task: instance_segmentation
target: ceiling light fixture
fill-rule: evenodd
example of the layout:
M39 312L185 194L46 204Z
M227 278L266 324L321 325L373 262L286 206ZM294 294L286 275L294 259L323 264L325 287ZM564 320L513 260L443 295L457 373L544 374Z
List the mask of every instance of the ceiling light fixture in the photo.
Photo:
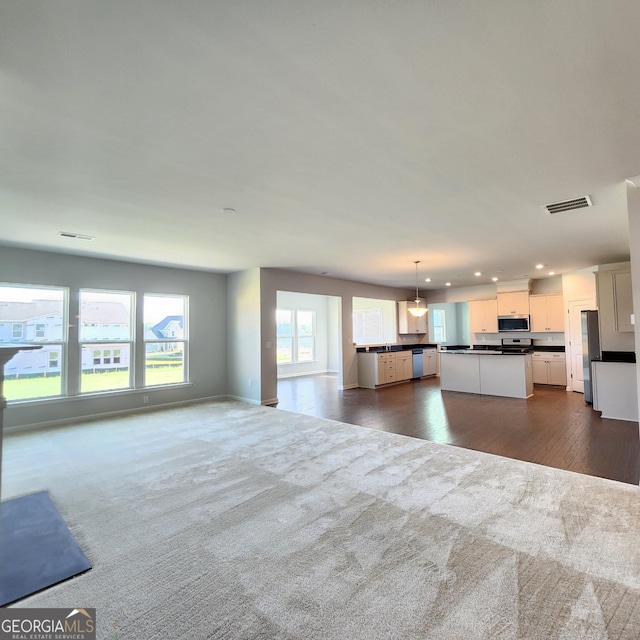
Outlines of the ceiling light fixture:
M408 309L411 314L415 317L422 317L428 310L428 308L420 306L420 302L418 286L418 264L421 262L419 261L414 261L415 265L416 273L416 296L415 300L416 306Z
M547 274L551 276L555 275L555 272L554 271L551 271Z
M543 264L540 263L536 265L536 269L540 269L544 268L544 264Z
M222 213L229 215L235 214L236 213L235 209L231 208L224 208L220 211L222 211Z
M481 272L477 271L473 274L477 277L481 276L482 274Z
M430 278L425 278L425 282L429 283L433 280Z
M498 281L498 278L496 277L492 277L492 281L494 282Z
M451 286L451 282L446 282L445 285L448 286L446 287Z

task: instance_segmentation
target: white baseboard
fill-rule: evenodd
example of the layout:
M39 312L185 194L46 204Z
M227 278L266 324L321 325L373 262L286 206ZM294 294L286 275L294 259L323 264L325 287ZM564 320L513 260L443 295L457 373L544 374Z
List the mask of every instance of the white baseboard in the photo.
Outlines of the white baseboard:
M343 385L338 387L340 391L341 390L347 390L355 388L358 388L358 384L356 383L357 384Z
M278 374L277 377L278 379L282 379L300 377L326 374L330 373L334 374L338 372L327 370L317 370L315 371L297 372L285 374Z
M228 399L235 400L246 403L255 405L259 405L262 403L258 400L230 394L227 394L225 397Z
M77 417L59 419L30 424L13 426L4 428L4 433L15 433L28 430L37 430L51 427L74 424L93 421L120 415L139 413L155 410L160 410L185 405L195 404L219 400L227 399L227 395L220 395L202 398L177 401L150 405L138 407L85 415Z

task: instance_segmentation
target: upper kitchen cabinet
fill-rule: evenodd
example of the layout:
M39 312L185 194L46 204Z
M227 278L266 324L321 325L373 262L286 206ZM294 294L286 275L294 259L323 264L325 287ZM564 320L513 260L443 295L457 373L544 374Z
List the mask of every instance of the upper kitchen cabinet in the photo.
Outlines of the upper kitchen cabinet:
M531 332L564 332L564 312L563 299L562 295L537 295L529 297L530 313L530 318L531 322L530 327Z
M499 293L497 296L497 315L501 316L514 315L529 315L529 295L528 291L516 291L518 292Z
M601 346L603 351L635 351L634 328L630 318L633 312L631 273L630 269L603 270L596 272L597 294L599 315Z
M398 333L402 335L405 334L426 334L428 330L428 326L427 313L420 317L413 316L409 311L409 305L415 306L415 302L399 301L398 304Z
M470 333L498 333L498 328L497 320L498 312L498 301L494 299L492 300L469 301L469 327Z

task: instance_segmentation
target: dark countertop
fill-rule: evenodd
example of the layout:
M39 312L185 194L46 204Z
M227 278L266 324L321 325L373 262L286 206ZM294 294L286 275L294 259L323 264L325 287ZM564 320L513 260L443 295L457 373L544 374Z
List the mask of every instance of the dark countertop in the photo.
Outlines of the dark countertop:
M360 346L356 348L357 353L364 353L366 352L371 353L405 351L411 351L414 349L424 349L429 348L436 349L438 345L436 344L403 344L399 345L383 345L366 347L364 346Z
M533 345L532 348L534 352L560 352L565 353L565 346L557 346Z
M618 363L636 363L636 356L635 352L604 351L603 350L601 357L593 358L592 361L596 361Z
M449 349L441 351L441 353L446 354L458 355L462 354L467 355L496 355L513 357L511 356L518 356L531 355L531 352L526 353L524 352L508 351L485 349Z

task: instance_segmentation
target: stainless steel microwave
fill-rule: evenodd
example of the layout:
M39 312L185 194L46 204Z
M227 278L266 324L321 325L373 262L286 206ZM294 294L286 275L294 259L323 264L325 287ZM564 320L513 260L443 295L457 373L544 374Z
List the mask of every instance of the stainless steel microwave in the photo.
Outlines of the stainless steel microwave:
M529 320L529 316L498 316L498 331L501 332L526 331L530 331Z

